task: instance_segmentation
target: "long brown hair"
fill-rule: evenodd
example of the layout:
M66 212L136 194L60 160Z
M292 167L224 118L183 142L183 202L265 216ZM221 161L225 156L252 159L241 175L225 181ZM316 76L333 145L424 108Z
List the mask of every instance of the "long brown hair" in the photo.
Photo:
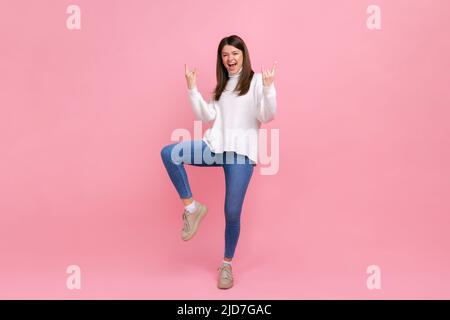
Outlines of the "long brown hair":
M222 56L222 50L225 45L230 45L235 47L243 52L243 58L242 69L240 75L239 80L234 91L238 92L238 96L244 95L248 92L252 78L253 78L254 72L251 67L251 63L249 53L247 47L245 43L239 36L235 35L231 35L222 39L219 44L217 52L217 57L216 72L217 84L213 93L215 101L219 100L221 95L225 88L228 81L228 71L223 64L221 54Z

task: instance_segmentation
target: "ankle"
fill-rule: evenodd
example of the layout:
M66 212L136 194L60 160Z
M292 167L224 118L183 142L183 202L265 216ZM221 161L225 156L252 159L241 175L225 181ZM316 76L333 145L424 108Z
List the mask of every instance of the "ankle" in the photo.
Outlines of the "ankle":
M196 201L194 199L190 204L185 206L185 208L188 212L188 213L192 214L193 213L197 210L197 205L198 205Z
M187 199L182 198L182 203L183 201L184 206L190 205L194 200L192 197L190 198L185 198Z

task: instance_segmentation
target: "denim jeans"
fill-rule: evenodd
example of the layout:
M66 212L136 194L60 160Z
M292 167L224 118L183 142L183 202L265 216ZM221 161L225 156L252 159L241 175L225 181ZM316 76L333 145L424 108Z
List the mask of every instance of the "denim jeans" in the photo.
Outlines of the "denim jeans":
M222 167L224 171L226 186L226 190L224 210L226 222L225 235L225 258L233 258L240 233L240 220L242 208L246 192L248 186L256 164L246 156L232 152L214 153L203 140L191 140L167 145L162 148L161 153L162 160L169 176L173 184L181 199L191 198L192 194L184 165L185 164L204 167Z

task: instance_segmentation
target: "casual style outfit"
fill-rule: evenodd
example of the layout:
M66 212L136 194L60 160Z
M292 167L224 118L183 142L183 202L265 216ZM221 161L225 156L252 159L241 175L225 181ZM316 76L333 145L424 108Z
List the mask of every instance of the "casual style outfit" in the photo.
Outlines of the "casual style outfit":
M225 257L231 259L234 255L240 232L240 217L245 196L254 168L258 161L258 130L263 122L268 122L274 118L276 110L276 92L273 83L268 87L263 86L261 73L254 73L248 93L240 97L233 91L238 83L242 68L237 73L229 76L226 87L218 101L214 101L213 97L206 103L197 88L188 89L188 95L192 109L197 120L206 122L215 120L212 127L206 130L202 140L184 141L167 145L162 148L161 155L164 164L170 178L180 198L184 199L191 198L192 194L184 164L209 167L222 167L224 171L226 186L225 204L224 208L226 221L225 236ZM189 240L196 232L199 224L206 214L208 208L197 201L197 210L193 213L185 211L183 215L184 225L182 236L183 240ZM231 265L225 264L225 269L221 268L221 275L222 287L232 286Z

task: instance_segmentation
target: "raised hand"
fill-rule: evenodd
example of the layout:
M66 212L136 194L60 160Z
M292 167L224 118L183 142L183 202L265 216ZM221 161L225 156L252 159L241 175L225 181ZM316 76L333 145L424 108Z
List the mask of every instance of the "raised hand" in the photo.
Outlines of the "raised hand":
M187 82L188 88L191 89L195 87L196 85L196 69L193 70L195 71L190 71L186 63L185 66L185 75Z
M277 64L277 61L275 61L271 70L264 70L262 65L261 67L261 70L263 82L263 85L267 87L271 85L274 81L275 73L275 68Z

